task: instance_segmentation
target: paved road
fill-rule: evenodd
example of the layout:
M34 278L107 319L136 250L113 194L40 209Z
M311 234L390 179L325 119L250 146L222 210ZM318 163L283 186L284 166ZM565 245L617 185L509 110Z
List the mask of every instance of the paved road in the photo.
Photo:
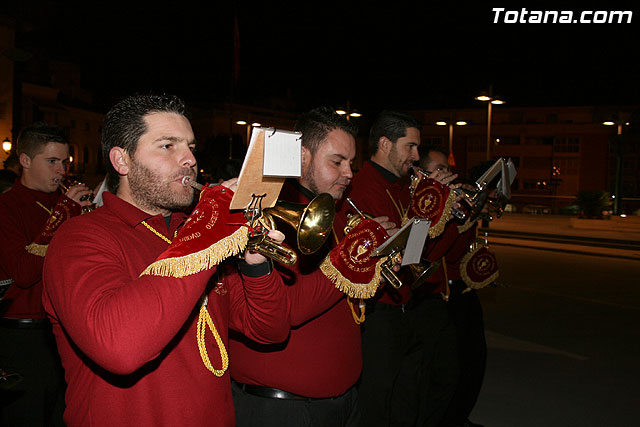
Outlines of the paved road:
M495 245L493 249L498 257L502 279L507 288L481 290L489 348L488 370L482 392L471 419L490 427L567 427L578 426L609 427L640 426L640 353L640 264L639 260L621 258Z

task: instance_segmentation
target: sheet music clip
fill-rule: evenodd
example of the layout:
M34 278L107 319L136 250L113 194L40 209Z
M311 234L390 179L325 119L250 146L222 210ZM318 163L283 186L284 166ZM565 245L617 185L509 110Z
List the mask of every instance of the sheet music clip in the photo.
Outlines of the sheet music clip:
M397 253L402 253L402 266L419 263L426 240L431 222L429 219L415 217L410 220L396 233L389 239L373 251L372 256L391 256Z

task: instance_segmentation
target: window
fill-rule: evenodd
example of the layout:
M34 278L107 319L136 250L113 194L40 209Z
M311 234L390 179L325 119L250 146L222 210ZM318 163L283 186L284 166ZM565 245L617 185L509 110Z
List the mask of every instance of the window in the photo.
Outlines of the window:
M556 137L554 140L554 152L559 153L576 153L580 152L580 137Z
M522 158L523 164L523 168L527 169L542 170L549 171L551 168L551 158L547 157L534 157L526 156Z
M579 171L580 163L580 159L576 157L560 157L554 159L553 166L554 171L558 176L567 175L578 175Z
M486 138L479 136L469 136L467 139L467 152L485 152L487 148L486 147Z
M500 137L496 138L496 142L500 145L519 145L520 143L520 137L510 137L506 136L508 137Z

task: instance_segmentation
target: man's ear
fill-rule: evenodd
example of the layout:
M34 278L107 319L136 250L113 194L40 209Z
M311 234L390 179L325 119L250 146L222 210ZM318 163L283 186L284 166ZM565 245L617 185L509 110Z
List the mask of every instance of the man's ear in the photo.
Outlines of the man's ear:
M119 175L126 176L129 171L131 160L127 152L121 147L112 147L109 153L109 158L111 163L115 170Z
M31 164L31 158L25 153L20 153L19 158L20 165L24 168L22 169L29 169Z
M301 168L302 176L305 176L307 171L310 166L312 159L312 154L308 148L303 146L301 154L302 154L302 166Z
M386 154L390 152L393 145L393 142L385 136L383 136L379 138L378 145L380 151Z

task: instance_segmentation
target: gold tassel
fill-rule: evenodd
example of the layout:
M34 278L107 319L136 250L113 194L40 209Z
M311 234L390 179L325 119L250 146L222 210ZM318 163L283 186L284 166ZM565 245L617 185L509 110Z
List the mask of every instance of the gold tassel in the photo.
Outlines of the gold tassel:
M327 256L320 265L320 269L323 273L331 282L335 284L336 288L352 298L368 299L374 296L377 290L381 280L381 266L384 258L376 263L375 268L374 276L369 283L355 284L343 276L334 265L330 262L330 255Z
M30 253L37 256L44 257L45 257L48 248L48 244L46 245L42 245L34 243L31 243L25 247L25 250Z
M211 268L217 265L222 261L227 258L238 254L245 249L248 241L248 234L246 228L241 227L232 234L220 240L209 247L198 252L182 256L163 259L156 261L147 267L140 275L150 275L180 278L198 273Z

